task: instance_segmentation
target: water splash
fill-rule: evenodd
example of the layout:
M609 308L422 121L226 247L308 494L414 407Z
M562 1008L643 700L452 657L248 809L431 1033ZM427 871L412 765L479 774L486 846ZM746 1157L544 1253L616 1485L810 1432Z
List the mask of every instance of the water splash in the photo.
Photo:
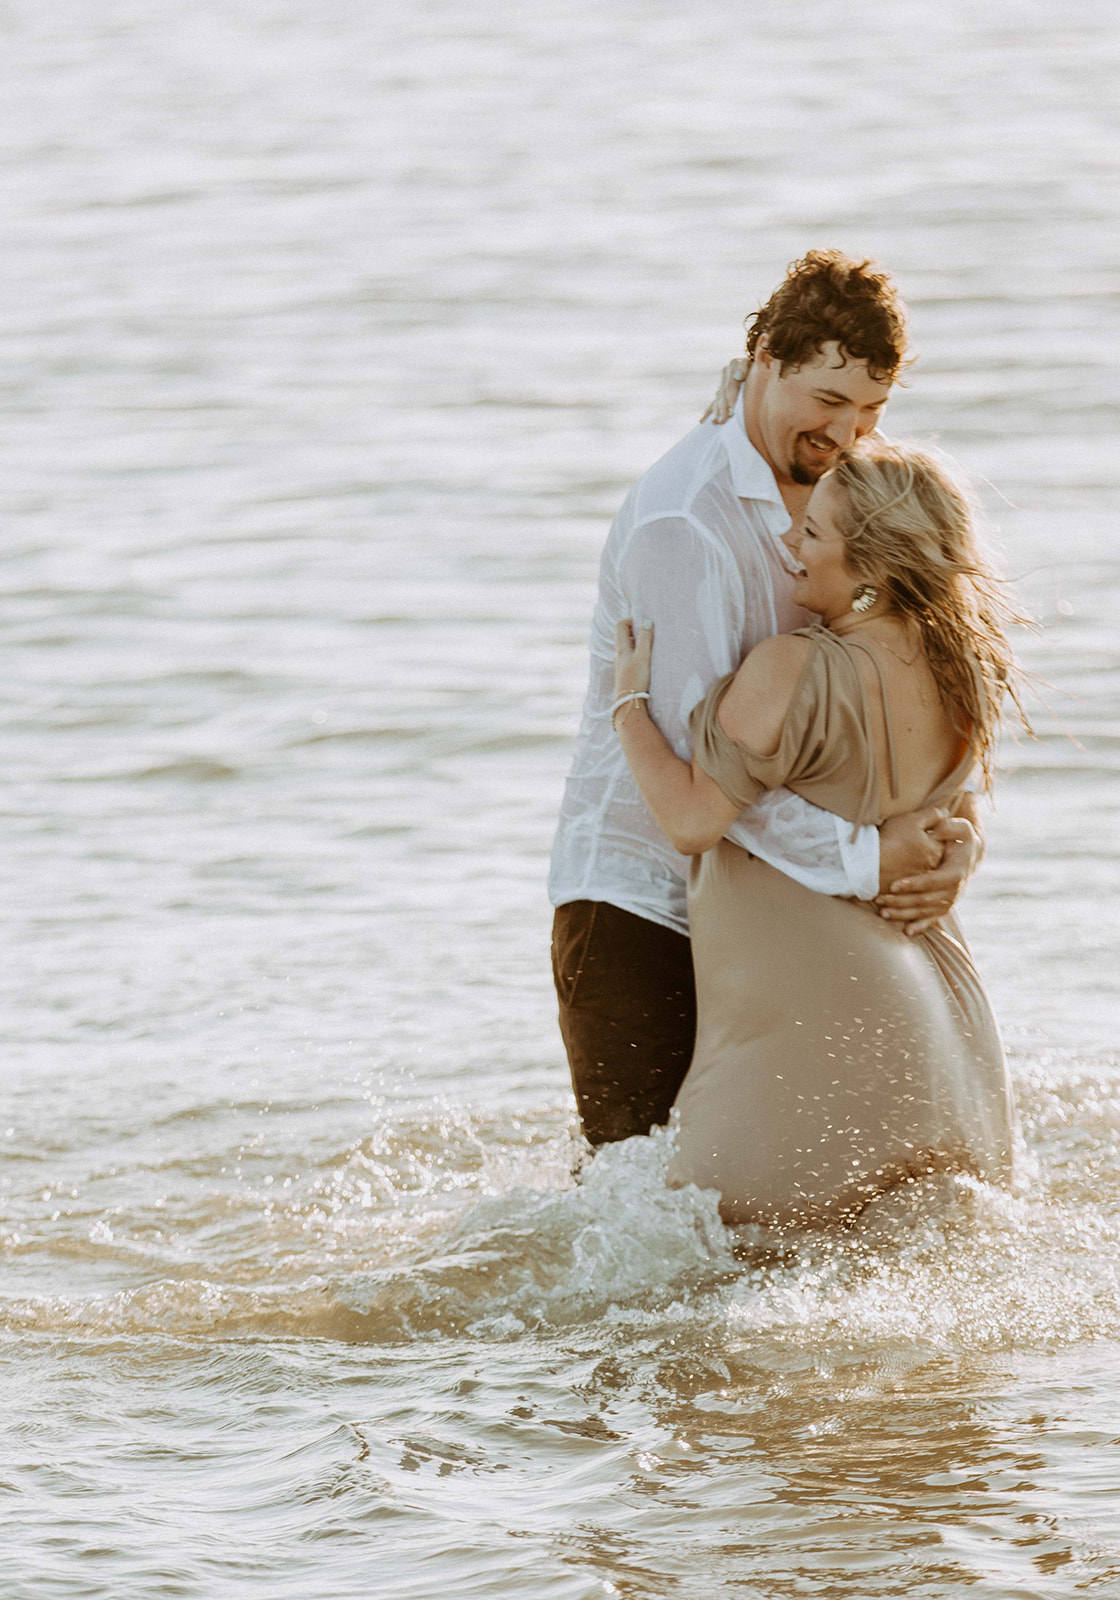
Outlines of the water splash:
M852 1228L800 1232L724 1227L714 1192L666 1185L673 1136L668 1131L606 1147L572 1180L570 1131L566 1124L479 1117L446 1109L382 1124L370 1139L326 1158L294 1182L276 1150L242 1151L235 1178L226 1178L228 1154L192 1172L201 1192L160 1208L165 1234L144 1233L136 1218L82 1213L78 1232L8 1242L11 1260L43 1264L83 1291L10 1298L1 1321L10 1330L207 1337L306 1336L380 1345L465 1338L504 1341L592 1327L652 1334L669 1326L729 1342L951 1351L1043 1347L1110 1335L1120 1319L1120 1225L1107 1209L1062 1191L1038 1152L1021 1160L1022 1188L1009 1194L962 1175L934 1175L891 1192L869 1207ZM1032 1135L1053 1120L1048 1100L1029 1110Z
M462 1333L477 1337L514 1336L528 1330L596 1320L615 1304L639 1305L650 1311L735 1269L730 1236L719 1219L716 1193L696 1189L670 1190L664 1182L672 1136L660 1130L650 1137L631 1139L602 1150L589 1165L579 1186L557 1191L517 1189L472 1204L448 1233L406 1267L352 1280L339 1300L368 1323L368 1336L378 1339Z

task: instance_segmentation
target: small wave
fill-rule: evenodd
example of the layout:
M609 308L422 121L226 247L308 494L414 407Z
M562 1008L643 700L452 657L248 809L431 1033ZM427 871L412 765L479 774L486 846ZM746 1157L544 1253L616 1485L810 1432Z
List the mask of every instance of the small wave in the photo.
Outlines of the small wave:
M570 742L570 734L566 730L562 732L513 732L478 738L449 740L446 749L446 753L463 754L490 754L538 749L563 748Z
M422 726L367 727L349 728L312 733L289 741L289 749L320 745L375 744L417 741L427 737L431 730Z
M232 1166L206 1164L201 1195L190 1185L161 1201L157 1220L114 1216L108 1230L88 1211L71 1219L82 1240L69 1251L9 1238L12 1262L34 1251L107 1270L145 1280L107 1293L31 1295L9 1301L0 1321L7 1329L106 1335L160 1333L194 1338L309 1337L375 1345L466 1339L500 1342L593 1330L607 1342L680 1333L744 1353L774 1344L821 1350L952 1352L1044 1348L1113 1335L1120 1318L1120 1221L1112 1210L1061 1190L1039 1144L1022 1164L1022 1187L1012 1194L959 1174L935 1174L895 1189L869 1206L852 1227L799 1232L723 1226L714 1191L668 1187L669 1130L601 1149L576 1183L570 1175L570 1125L475 1117L448 1108L384 1122L368 1140L286 1169L279 1149L244 1149ZM1030 1131L1047 1111L1062 1128L1057 1103L1026 1096Z
M1112 1335L1120 1317L1120 1237L1108 1219L1062 1204L1033 1184L1031 1164L1024 1162L1028 1188L1012 1194L964 1174L934 1174L896 1188L870 1206L851 1228L796 1231L723 1227L713 1191L668 1188L665 1177L672 1136L659 1133L600 1151L579 1188L549 1194L519 1189L475 1203L423 1252L380 1273L354 1276L337 1290L339 1306L357 1319L349 1336L383 1343L411 1337L464 1336L501 1339L599 1321L648 1329L668 1319L730 1340L775 1339L806 1345L910 1346L934 1352L1041 1347Z
M903 1344L932 1352L1043 1348L1114 1334L1120 1314L1120 1259L1112 1228L1085 1230L1084 1218L1040 1196L1013 1195L961 1174L936 1174L893 1190L867 1209L851 1232L802 1236L788 1259L746 1272L724 1295L721 1311L729 1334L791 1339L800 1346L873 1348Z
M425 1192L428 1204L400 1234L401 1212L381 1213L381 1229L362 1207L357 1217L369 1253L396 1258L373 1271L354 1270L330 1279L321 1271L294 1277L299 1258L276 1210L268 1217L273 1235L272 1266L250 1284L218 1280L200 1264L182 1265L153 1282L98 1299L28 1296L9 1305L1 1321L11 1331L80 1331L96 1335L155 1332L196 1336L297 1335L379 1344L448 1337L511 1338L526 1332L593 1323L617 1303L653 1312L737 1269L729 1233L720 1221L714 1192L669 1189L664 1181L670 1136L658 1135L610 1147L591 1163L584 1182L576 1186L548 1148L536 1178L551 1176L557 1187L512 1187L470 1202L448 1218L455 1188L441 1165L437 1189L418 1172L395 1172L398 1184ZM392 1152L380 1147L376 1160L359 1151L360 1175L396 1165ZM508 1175L519 1170L515 1152L503 1161ZM206 1228L211 1235L222 1219L210 1215ZM479 1146L478 1161L493 1167ZM567 1135L555 1145L569 1149Z
M176 761L154 765L126 775L133 781L148 781L168 779L199 783L226 780L238 776L238 769L218 760L203 758L187 758Z
M532 1330L594 1321L618 1302L652 1309L736 1269L729 1232L720 1221L715 1191L671 1190L664 1181L671 1136L657 1131L651 1137L630 1139L599 1152L578 1187L552 1191L518 1189L471 1204L451 1229L405 1266L354 1277L338 1290L339 1304L358 1318L364 1337L377 1342L447 1334L510 1337Z

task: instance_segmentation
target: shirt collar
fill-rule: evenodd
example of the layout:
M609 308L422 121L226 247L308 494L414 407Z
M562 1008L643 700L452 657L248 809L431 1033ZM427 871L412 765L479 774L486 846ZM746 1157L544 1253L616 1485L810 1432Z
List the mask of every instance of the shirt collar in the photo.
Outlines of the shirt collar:
M791 525L791 519L786 509L771 468L748 438L743 412L745 386L741 390L732 416L720 431L725 445L733 489L739 498L769 502L778 515L765 518L767 526L776 543ZM783 545L782 554L787 556Z

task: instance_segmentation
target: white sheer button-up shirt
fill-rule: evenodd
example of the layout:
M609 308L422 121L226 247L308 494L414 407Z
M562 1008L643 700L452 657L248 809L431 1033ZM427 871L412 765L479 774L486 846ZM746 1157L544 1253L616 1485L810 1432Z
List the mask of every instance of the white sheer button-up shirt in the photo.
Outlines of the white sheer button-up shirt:
M639 479L615 519L602 556L598 599L592 619L590 682L552 854L548 893L554 906L580 899L603 901L687 934L686 892L687 859L674 850L642 799L611 725L615 623L624 618L655 623L650 712L679 757L690 760L689 713L716 679L735 668L757 641L815 620L792 602L792 560L779 540L791 524L772 473L746 436L741 397L735 413L725 425L699 424ZM852 841L850 824L781 788L768 793L736 819L727 837L817 892L871 899L878 891L879 851L877 830L864 827Z

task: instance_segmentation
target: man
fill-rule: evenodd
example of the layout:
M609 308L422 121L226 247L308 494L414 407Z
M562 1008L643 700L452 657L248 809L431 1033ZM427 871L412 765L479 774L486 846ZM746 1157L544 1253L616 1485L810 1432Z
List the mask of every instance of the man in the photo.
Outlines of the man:
M813 621L792 602L793 564L780 537L803 518L811 490L845 446L877 427L906 353L905 312L893 282L869 262L858 263L835 251L814 251L790 267L785 280L751 321L741 394L729 421L697 426L636 483L613 524L601 563L599 596L592 624L590 685L553 851L549 890L554 907L553 966L563 1035L584 1134L593 1145L630 1137L666 1120L691 1059L695 1030L695 997L687 927L686 860L675 852L642 801L611 726L615 624L628 616L657 626L649 709L680 757L689 759L688 714L716 678L732 670L760 639ZM880 899L880 911L919 931L948 910L980 857L971 795L951 822L940 813L915 813L850 838L850 825L781 789L741 814L728 837L818 892Z

